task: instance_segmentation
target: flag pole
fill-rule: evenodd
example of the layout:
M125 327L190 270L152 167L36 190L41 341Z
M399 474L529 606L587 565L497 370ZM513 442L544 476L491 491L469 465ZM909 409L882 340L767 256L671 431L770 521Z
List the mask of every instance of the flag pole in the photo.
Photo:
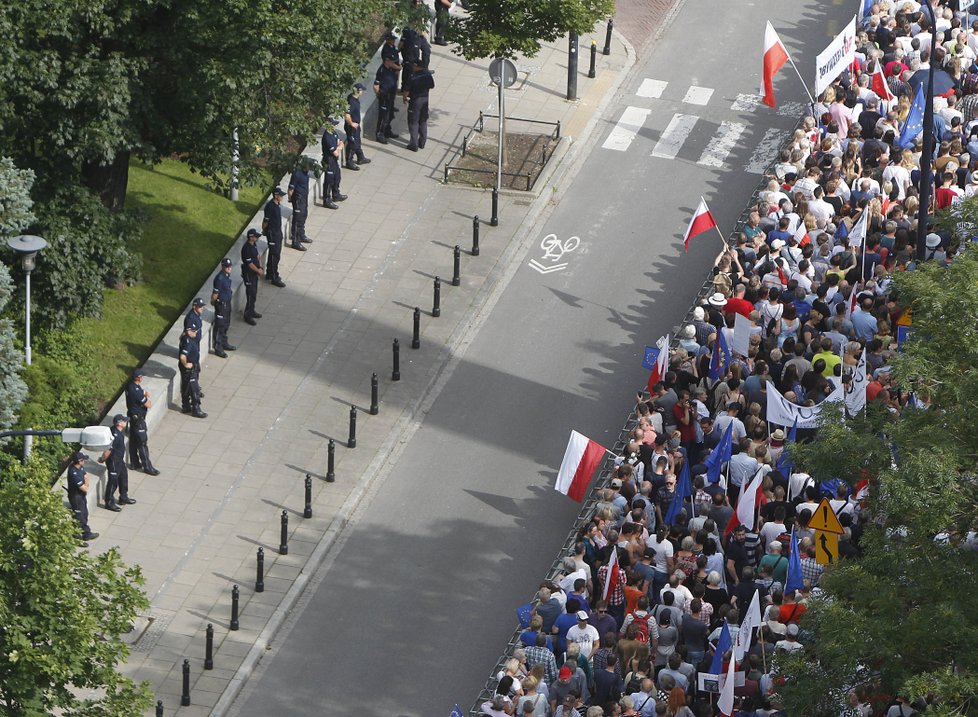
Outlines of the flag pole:
M716 224L714 227L721 238L722 241L724 245L727 250L729 247L729 243L727 239L720 230L718 226Z
M810 100L813 110L814 115L814 106L816 103L816 101L809 90L807 84L803 78L800 72L794 62L791 56L786 51L786 55L788 60L795 71L799 79L802 83ZM815 118L816 120L819 118Z

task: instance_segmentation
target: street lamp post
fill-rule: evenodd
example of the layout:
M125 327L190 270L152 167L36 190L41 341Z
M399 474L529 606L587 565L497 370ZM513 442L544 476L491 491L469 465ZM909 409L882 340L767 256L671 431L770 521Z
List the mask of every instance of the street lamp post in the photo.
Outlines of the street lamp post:
M111 428L107 426L88 426L84 428L45 429L17 429L0 431L0 439L9 437L58 436L65 443L81 443L86 449L94 450L108 447L112 442Z
M8 240L8 244L20 257L25 275L26 298L25 305L25 362L28 367L32 364L31 344L31 273L35 267L37 254L47 246L47 242L41 237L33 235L19 235ZM24 443L24 458L25 462L30 458L32 444L32 434L26 433Z
M923 0L929 12L931 35L931 50L925 95L925 103L923 123L923 140L920 166L921 172L919 187L919 201L916 246L916 257L918 262L926 259L926 238L928 231L929 207L933 182L932 166L933 162L934 133L933 116L934 78L934 67L935 61L933 53L937 45L937 35L934 11L930 0Z

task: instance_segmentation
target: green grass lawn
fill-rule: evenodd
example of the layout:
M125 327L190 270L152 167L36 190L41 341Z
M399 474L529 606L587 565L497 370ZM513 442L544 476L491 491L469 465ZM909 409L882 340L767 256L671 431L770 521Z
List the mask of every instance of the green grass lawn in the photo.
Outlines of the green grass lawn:
M235 203L207 188L205 180L178 161L165 161L153 167L134 162L130 167L126 207L139 210L149 217L138 249L143 257L143 281L123 290L106 289L103 319L82 319L74 327L79 339L103 356L102 370L96 379L97 396L103 401L112 401L119 393L132 369L142 364L171 325L196 293L255 212L271 186L242 188L239 201Z

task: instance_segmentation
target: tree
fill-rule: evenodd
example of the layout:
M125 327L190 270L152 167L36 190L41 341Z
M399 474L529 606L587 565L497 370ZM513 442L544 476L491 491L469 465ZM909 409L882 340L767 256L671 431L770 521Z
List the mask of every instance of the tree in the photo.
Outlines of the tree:
M614 0L537 0L530 2L519 0L470 0L468 16L452 18L448 37L459 44L452 51L470 60L492 57L512 58L518 55L533 57L540 51L540 42L551 42L570 32L582 34L590 31L599 20L614 14Z
M899 416L871 403L866 416L842 422L840 416L824 424L812 445L796 447L796 464L818 480L841 477L853 482L865 477L870 479L869 519L860 542L862 557L830 568L823 577L824 597L813 602L802 624L815 636L803 654L783 661L783 672L788 677L781 695L789 712L797 714L838 714L847 689L866 682L878 693L930 699L935 705L934 714L978 714L978 653L973 648L978 640L978 618L969 607L978 591L978 554L967 535L978 527L978 480L978 423L974 419L978 398L978 329L973 318L978 295L974 277L978 267L978 249L972 245L945 268L931 261L894 278L900 306L913 309L912 338L891 362L896 385L915 393L929 409L905 409Z
M148 602L138 586L144 582L138 567L126 568L115 547L98 556L78 551L74 536L78 528L59 493L52 492L47 474L37 465L9 467L0 484L0 617L0 715L19 717L56 713L77 717L103 716L122 717L141 715L153 702L147 683L137 685L117 672L116 666L129 652L121 636L129 630L138 611L148 608Z

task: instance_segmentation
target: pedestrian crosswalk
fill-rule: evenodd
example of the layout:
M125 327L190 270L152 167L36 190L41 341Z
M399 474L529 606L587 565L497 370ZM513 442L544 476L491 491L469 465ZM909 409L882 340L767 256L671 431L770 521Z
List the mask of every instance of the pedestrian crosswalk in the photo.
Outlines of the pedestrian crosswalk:
M670 87L670 82L644 77L635 92L637 98L681 103L682 109L674 113L657 135L651 156L669 160L694 157L701 150L697 164L705 167L722 168L728 165L730 157L739 149L746 150L743 144L747 139L758 141L743 169L747 173L763 174L775 157L778 150L790 135L791 129L769 128L759 140L748 132L749 122L739 121L740 117L720 121L719 125L704 120L697 109L729 102L729 111L736 115L751 114L768 108L762 106L760 94L738 94L733 100L714 98L715 89L692 84L687 87ZM649 107L627 106L601 146L605 149L620 152L628 151L653 114ZM774 112L779 116L797 118L811 111L804 103L791 102L780 105ZM652 136L656 133L656 127L647 127ZM708 141L704 136L712 131Z

